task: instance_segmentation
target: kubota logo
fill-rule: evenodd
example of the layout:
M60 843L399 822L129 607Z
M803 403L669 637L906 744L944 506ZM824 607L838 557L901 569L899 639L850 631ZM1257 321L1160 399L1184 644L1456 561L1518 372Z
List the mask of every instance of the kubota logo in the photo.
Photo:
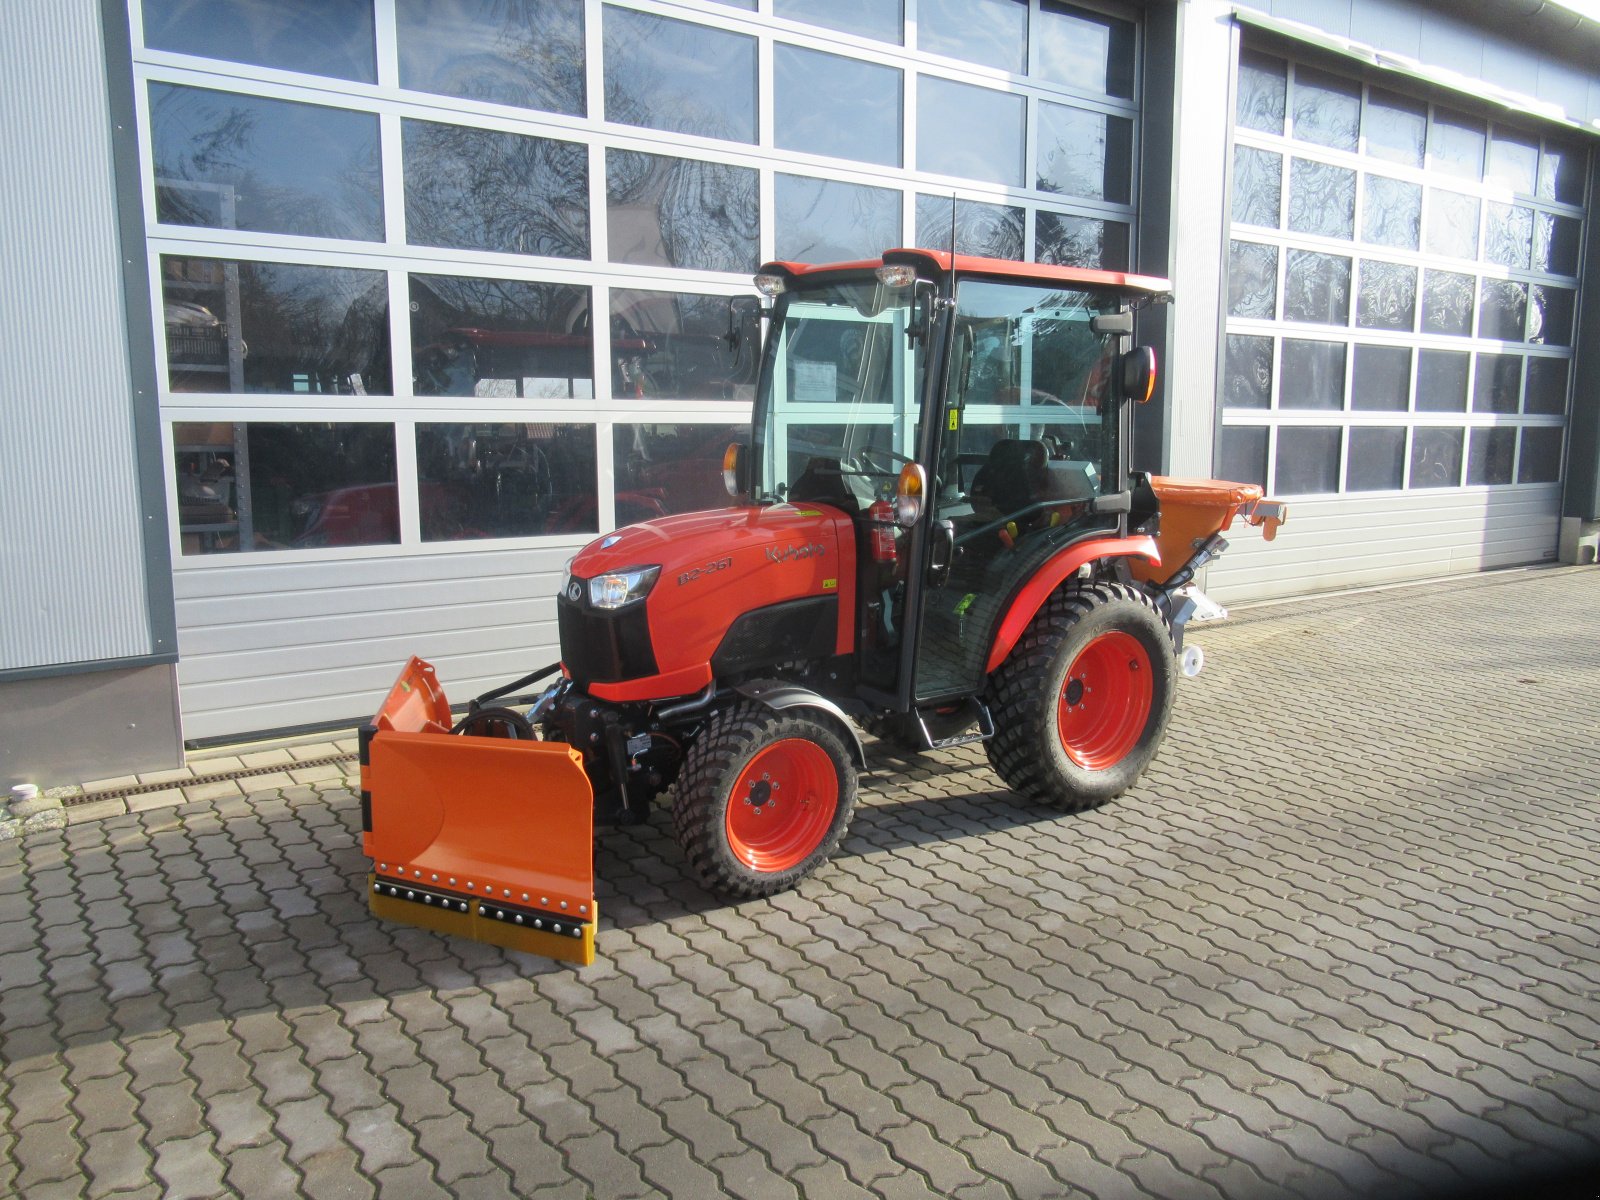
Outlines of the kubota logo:
M825 547L820 544L813 543L799 546L791 545L780 550L769 547L765 552L770 562L777 563L821 556L825 553Z

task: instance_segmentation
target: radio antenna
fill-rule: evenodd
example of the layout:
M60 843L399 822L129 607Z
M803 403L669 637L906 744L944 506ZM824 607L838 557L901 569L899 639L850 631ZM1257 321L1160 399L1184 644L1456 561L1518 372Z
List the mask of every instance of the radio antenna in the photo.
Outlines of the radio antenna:
M957 252L957 194L952 191L951 214L951 267L954 268L955 257Z

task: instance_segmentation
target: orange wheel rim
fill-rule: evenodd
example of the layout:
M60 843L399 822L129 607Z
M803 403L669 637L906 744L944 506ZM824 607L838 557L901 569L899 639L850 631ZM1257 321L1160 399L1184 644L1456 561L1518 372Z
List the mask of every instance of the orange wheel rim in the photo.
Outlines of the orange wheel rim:
M804 738L782 739L761 749L740 773L731 792L726 819L726 833L734 858L752 870L765 873L783 872L801 864L822 843L832 825L838 807L839 785L835 763L822 747Z
M1123 631L1111 631L1092 639L1069 665L1057 702L1057 729L1064 751L1075 764L1089 770L1105 770L1122 761L1137 746L1147 725L1152 706L1153 682L1149 652L1138 639Z

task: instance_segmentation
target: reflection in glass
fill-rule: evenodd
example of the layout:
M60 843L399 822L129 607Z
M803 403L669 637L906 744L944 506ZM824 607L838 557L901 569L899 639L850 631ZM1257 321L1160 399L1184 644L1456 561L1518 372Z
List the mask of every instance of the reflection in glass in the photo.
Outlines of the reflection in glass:
M1531 342L1560 346L1572 345L1575 291L1535 283L1531 289L1532 304L1527 339Z
M613 149L606 150L609 249L611 262L748 273L758 266L759 208L755 169Z
M781 149L895 166L901 165L902 75L899 69L780 43L774 45L774 114L776 145Z
M1427 105L1410 98L1372 87L1369 91L1363 131L1366 137L1366 153L1373 157L1413 167L1422 167L1427 123Z
M729 502L722 475L723 456L729 443L749 441L749 426L730 424L645 424L617 423L613 428L613 457L615 484L615 522L618 527L675 513L692 512L725 507Z
M1348 325L1351 282L1351 258L1291 248L1286 255L1284 320L1340 325Z
M1036 262L1123 271L1129 268L1129 226L1122 223L1042 211L1036 212Z
M741 346L731 350L725 340L730 321L729 297L613 288L611 294L612 389L615 397L645 400L752 400L755 366L761 333L750 306L732 306L741 337Z
M327 395L391 393L387 279L382 271L172 256L161 258L165 335L171 391Z
M1273 338L1262 336L1227 334L1223 402L1226 407L1269 408L1271 403L1273 372Z
M1471 407L1474 412L1513 414L1519 410L1522 357L1517 355L1479 353L1476 357L1476 373Z
M1529 357L1528 363L1524 412L1531 414L1564 415L1567 405L1567 384L1569 363L1567 359L1541 356Z
M1582 204L1584 188L1584 178L1587 168L1587 151L1580 146L1546 140L1539 168L1537 194L1540 199L1574 205Z
M1232 206L1232 220L1237 223L1279 228L1281 221L1282 181L1282 155L1244 145L1235 148Z
M180 544L183 555L318 548L399 543L399 530L394 425L386 423L177 422L172 426Z
M430 423L416 425L416 454L421 534L423 541L448 541L503 537L518 537L598 531L595 428L587 424L518 423Z
M1532 267L1536 271L1572 276L1577 275L1581 224L1578 219L1541 212L1536 215Z
M395 16L401 86L420 91L575 116L586 115L584 7L565 0L396 0Z
M1041 102L1039 110L1039 190L1123 203L1130 200L1132 161L1132 120L1046 102Z
M1486 339L1505 341L1522 341L1527 313L1528 287L1527 283L1491 278L1483 278L1480 294L1478 337Z
M888 189L777 173L774 181L776 256L781 260L804 262L846 261L872 257L901 242L901 194Z
M1517 476L1517 483L1554 483L1560 479L1563 430L1560 426L1523 428L1521 435L1521 452Z
M1028 6L1026 0L919 0L917 8L917 40L919 50L956 58L1016 74L1026 72L1028 37Z
M1422 187L1418 185L1382 176L1367 175L1365 183L1365 200L1363 222L1363 235L1366 241L1407 249L1418 249L1421 221Z
M1466 352L1418 349L1416 410L1420 412L1465 412L1467 405L1467 388L1470 358Z
M1477 427L1471 430L1468 448L1466 485L1471 486L1511 484L1517 436L1516 428Z
M1405 458L1406 428L1399 426L1355 426L1350 428L1345 490L1349 492L1397 490L1402 487Z
M1536 189L1539 148L1539 139L1535 136L1521 135L1497 126L1489 143L1485 180L1504 186L1518 193L1532 195Z
M1345 347L1344 343L1292 338L1283 340L1278 408L1283 409L1335 410L1344 408L1345 360Z
M1025 211L1019 207L964 200L955 201L954 230L960 253L1021 261L1026 258L1025 229ZM916 246L947 251L952 248L952 198L918 194L916 202Z
M1291 161L1288 215L1289 227L1293 231L1344 239L1352 238L1354 233L1355 192L1356 174L1353 170L1294 157Z
M827 27L858 36L899 44L902 40L902 0L775 0L774 15L781 18ZM922 0L920 20L926 22L929 0Z
M1473 180L1482 178L1487 131L1485 121L1439 108L1435 113L1429 141L1430 166L1445 173Z
M756 142L756 38L695 23L606 5L603 10L605 97L606 119L631 125L748 143Z
M1295 70L1294 120L1293 136L1297 139L1344 150L1356 151L1360 124L1361 88L1358 83L1297 63Z
M1339 465L1342 430L1338 427L1279 426L1273 492L1285 495L1329 494L1338 491Z
M1018 186L1022 186L1025 97L922 74L918 80L917 166L922 170Z
M1267 468L1269 426L1226 426L1222 429L1218 457L1218 477L1225 480L1266 486Z
M1080 89L1096 90L1113 97L1133 98L1134 26L1129 22L1074 7L1057 0L1040 0L1038 23L1032 35L1034 54L1031 74L1038 79Z
M372 0L274 0L270 3L208 0L142 0L144 44L155 49L370 83L376 83L374 30Z
M1237 107L1237 123L1242 127L1281 135L1284 127L1287 66L1283 60L1244 48L1239 55Z
M588 155L584 146L558 140L402 118L407 243L417 245L585 259L590 253L588 218Z
M1527 208L1490 202L1487 206L1484 255L1489 261L1505 266L1522 269L1528 268L1535 214Z
M384 239L378 116L307 104L154 82L150 83L151 129L158 221L171 224L372 241Z
M1470 336L1472 328L1474 293L1474 278L1470 275L1429 269L1424 271L1422 325L1422 332L1461 336Z
M1413 488L1459 487L1461 481L1463 430L1459 428L1439 428L1420 426L1413 428L1410 461L1409 486Z
M1233 316L1271 319L1276 316L1278 254L1277 247L1231 240L1228 277L1229 299L1228 313Z
M527 281L415 274L409 280L413 382L416 395L539 399L556 403L594 398L594 357L589 288Z
M1403 346L1357 344L1354 348L1354 368L1350 407L1355 410L1401 412L1408 410L1412 348Z
M1478 231L1480 200L1476 197L1431 188L1429 198L1429 211L1425 249L1429 253L1450 257L1476 259L1478 255Z
M1417 270L1413 266L1367 259L1362 261L1360 268L1356 318L1358 327L1410 331L1415 327L1417 287Z

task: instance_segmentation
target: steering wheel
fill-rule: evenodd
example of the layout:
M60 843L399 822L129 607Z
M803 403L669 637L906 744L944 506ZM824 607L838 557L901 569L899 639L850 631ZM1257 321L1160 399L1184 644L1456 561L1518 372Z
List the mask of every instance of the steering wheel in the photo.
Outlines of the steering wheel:
M874 447L869 446L858 450L855 461L870 471L888 475L897 475L898 471L894 469L883 469L880 465L873 462L871 456L880 453L903 465L914 463L914 459L888 448Z

